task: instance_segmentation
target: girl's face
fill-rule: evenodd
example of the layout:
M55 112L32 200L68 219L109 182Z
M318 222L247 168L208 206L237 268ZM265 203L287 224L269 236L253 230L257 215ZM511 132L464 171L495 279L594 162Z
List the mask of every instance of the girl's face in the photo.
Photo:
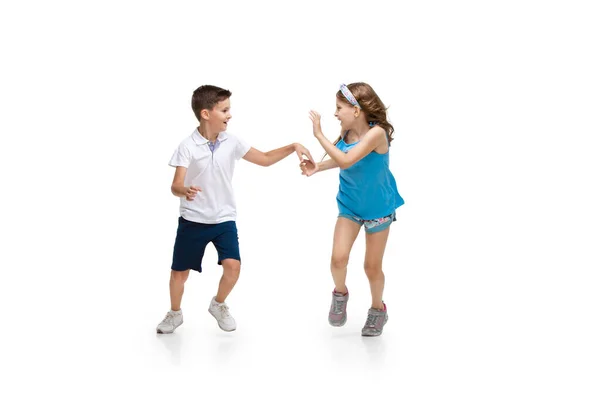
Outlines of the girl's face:
M342 129L350 129L350 128L355 120L355 107L348 104L336 98L336 111L334 115L340 122Z

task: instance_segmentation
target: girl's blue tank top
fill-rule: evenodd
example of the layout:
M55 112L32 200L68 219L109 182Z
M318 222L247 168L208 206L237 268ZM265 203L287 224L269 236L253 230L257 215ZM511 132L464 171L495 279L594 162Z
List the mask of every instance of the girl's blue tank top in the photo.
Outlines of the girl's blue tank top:
M340 214L344 214L356 217L362 220L370 220L384 217L390 215L405 202L398 192L395 179L389 168L389 147L387 153L380 154L373 151L353 165L346 169L340 169L340 179L339 190L336 198ZM343 138L336 144L337 148L346 153L359 142L347 144Z

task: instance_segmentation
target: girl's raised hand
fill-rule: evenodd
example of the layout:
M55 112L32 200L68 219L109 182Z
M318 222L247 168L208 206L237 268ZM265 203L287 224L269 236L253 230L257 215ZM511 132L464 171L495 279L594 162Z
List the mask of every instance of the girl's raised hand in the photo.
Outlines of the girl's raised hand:
M321 117L319 113L315 111L311 110L309 113L309 118L311 119L313 126L313 132L314 136L317 136L322 134L320 122Z

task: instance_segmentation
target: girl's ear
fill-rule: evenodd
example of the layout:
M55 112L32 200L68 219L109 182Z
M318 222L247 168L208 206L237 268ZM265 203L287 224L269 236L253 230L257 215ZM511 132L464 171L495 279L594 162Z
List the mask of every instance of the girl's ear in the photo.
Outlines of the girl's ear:
M358 106L354 106L354 115L356 119L360 114L360 110L361 111L359 107Z
M207 109L203 109L200 114L201 118L208 120L209 119L209 115L210 115L208 110Z

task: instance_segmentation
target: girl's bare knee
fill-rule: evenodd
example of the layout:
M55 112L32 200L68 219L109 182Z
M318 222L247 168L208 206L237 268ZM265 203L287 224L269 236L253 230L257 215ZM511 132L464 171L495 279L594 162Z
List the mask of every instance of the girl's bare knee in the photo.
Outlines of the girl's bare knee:
M365 262L364 267L365 272L369 278L373 278L377 277L382 274L382 264L380 263L369 262Z
M343 269L347 267L349 259L349 257L345 255L333 255L331 259L331 267L337 269Z

